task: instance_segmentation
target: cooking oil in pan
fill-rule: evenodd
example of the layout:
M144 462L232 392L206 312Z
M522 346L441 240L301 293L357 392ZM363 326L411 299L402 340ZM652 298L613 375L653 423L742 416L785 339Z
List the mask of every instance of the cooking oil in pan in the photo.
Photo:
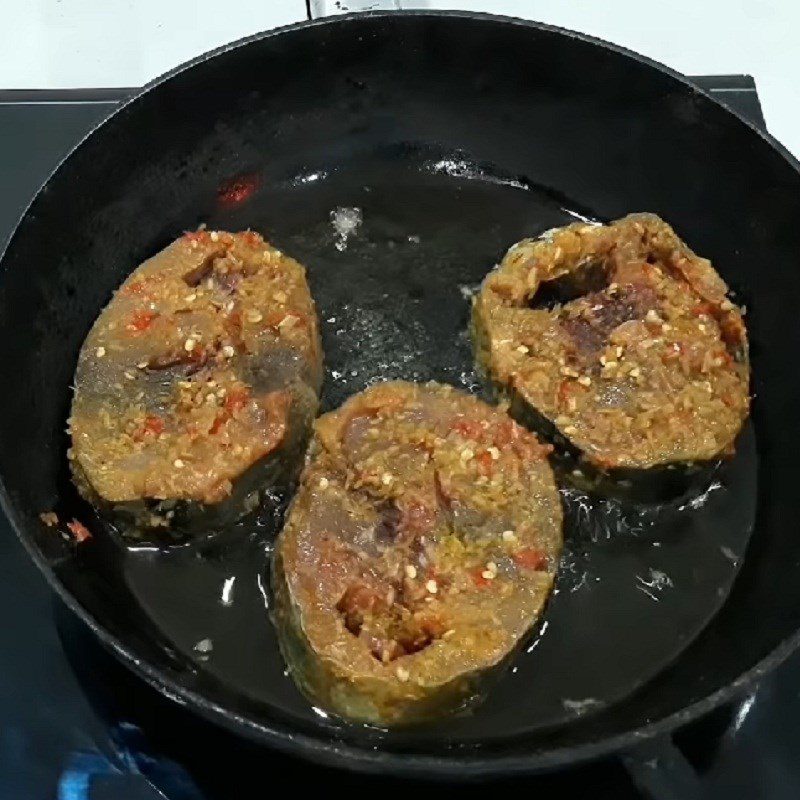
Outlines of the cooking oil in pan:
M129 549L124 560L125 581L144 614L195 674L197 685L216 684L256 715L287 714L298 726L326 724L346 735L424 739L462 744L486 742L515 732L562 725L578 717L600 712L664 670L695 638L723 604L743 558L754 520L757 464L754 432L748 426L741 436L736 457L719 468L695 493L656 507L594 497L574 489L564 490L566 547L556 588L543 621L475 710L405 733L353 732L352 728L312 709L287 676L269 617L268 562L288 496L278 497L258 518L240 523L234 535L202 547L192 545L165 551ZM526 179L506 175L459 156L440 154L419 160L359 159L357 167L329 167L267 183L247 202L205 218L209 226L236 229L252 227L307 265L322 324L326 371L322 410L329 410L372 383L388 379L437 380L486 396L484 385L475 372L467 329L470 295L512 242L579 219L592 221L593 213Z

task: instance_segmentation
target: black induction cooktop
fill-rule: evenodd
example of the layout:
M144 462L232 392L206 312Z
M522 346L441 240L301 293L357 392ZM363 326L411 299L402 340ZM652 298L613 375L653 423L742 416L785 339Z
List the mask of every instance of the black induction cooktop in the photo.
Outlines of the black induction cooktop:
M156 797L178 800L247 800L285 790L289 782L305 790L386 792L387 779L365 777L314 766L243 742L167 701L116 662L53 595L16 538L6 520L0 520L0 800L136 800ZM748 696L679 732L675 741L688 760L695 788L706 798L789 800L800 798L800 655L796 655ZM68 150L129 93L125 90L69 90L61 91L0 91L0 242L5 241L39 185ZM608 760L556 774L460 787L458 791L470 797L498 791L547 792L565 797L622 800L643 797L619 760ZM754 82L748 76L708 76L693 79L723 102L763 127L764 122ZM654 760L650 791L659 796L658 761ZM404 786L412 791L430 788L417 783Z

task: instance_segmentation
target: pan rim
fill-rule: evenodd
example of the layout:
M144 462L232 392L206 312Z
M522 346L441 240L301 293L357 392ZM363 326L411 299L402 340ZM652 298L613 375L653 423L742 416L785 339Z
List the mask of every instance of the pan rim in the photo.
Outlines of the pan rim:
M731 699L784 661L800 644L800 630L796 631L734 681L668 715L639 727L594 741L526 754L486 756L472 750L467 753L453 751L435 755L370 749L354 743L345 743L326 734L314 735L294 731L290 723L257 722L228 709L175 682L138 655L92 616L62 584L43 555L23 533L28 523L16 513L4 480L0 475L0 506L29 555L59 598L124 665L167 698L198 713L227 730L286 753L300 756L321 764L363 772L393 773L413 777L469 780L501 774L512 775L547 771L574 765L635 748L692 721ZM396 11L378 11L347 14L301 22L255 33L196 56L150 81L89 130L59 162L25 208L0 255L0 280L5 272L5 257L19 235L20 225L64 164L104 125L154 89L190 69L224 53L292 31L323 26L337 27L362 19L405 17L451 18L499 23L561 35L623 55L668 77L727 112L763 140L800 176L800 162L775 138L670 67L628 49L599 38L549 24L491 13L450 10L413 9Z

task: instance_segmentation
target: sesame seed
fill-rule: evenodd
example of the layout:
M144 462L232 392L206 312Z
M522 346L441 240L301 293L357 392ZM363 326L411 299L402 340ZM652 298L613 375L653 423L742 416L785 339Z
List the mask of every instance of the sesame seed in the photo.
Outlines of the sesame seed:
M577 434L578 432L577 428L573 426L568 426L563 429L563 430L566 435L571 436Z
M401 682L405 682L409 680L410 674L408 670L402 667L397 667L396 672L397 677Z
M493 460L498 460L500 456L500 452L498 448L493 446L487 448L487 451L490 455Z
M196 295L197 294L193 293L188 295L185 298L185 302L189 303L193 302L196 298Z
M489 570L484 570L481 574L482 578L486 579L487 580L493 580L495 577L495 573Z
M588 386L591 385L591 378L585 375L580 377L577 380L578 383L584 386Z
M426 590L431 594L436 594L438 591L438 586L435 580L431 579L426 582Z
M492 561L486 563L486 569L496 574L498 569L496 563Z
M101 346L96 349L96 356L99 358L104 357L106 353L106 349Z
M329 484L329 482L327 478L326 477L322 477L319 481L319 488L324 490L324 489L328 488Z
M135 375L131 372L129 371L125 371L124 374L125 378L129 380L133 380L135 379Z
M416 578L417 574L417 570L414 566L409 564L405 568L405 572L408 578L412 580Z
M382 475L381 480L382 484L387 486L392 483L393 479L393 476L389 473L387 472Z
M474 457L474 453L472 449L468 448L463 448L465 449L461 450L460 457L462 461L469 461Z
M639 367L634 367L630 372L631 377L636 378L640 377L641 373L641 371Z
M184 344L184 348L187 352L191 352L194 348L196 343L194 339L190 338L186 340Z
M645 318L647 322L656 323L661 323L662 321L659 315L654 309L650 309L647 313Z
M561 374L565 375L565 376L577 378L580 375L577 371L569 367L565 366L561 368Z
M615 350L615 351L617 358L621 358L623 354L624 351L622 346L617 346Z
M455 630L453 629L449 629L443 633L442 636L443 639L447 639L454 635L455 634Z
M149 366L147 361L142 361L137 364L137 368L141 369L145 369Z
M502 537L504 541L512 542L517 538L513 530L507 530L502 532Z
M180 469L184 467L184 462L180 459L175 459L173 463L175 467Z
M698 330L699 328L700 332L704 333L708 330L707 329L706 325L702 324L702 323L698 325Z
M216 404L216 395L212 392L206 395L206 403L211 404Z
M251 310L247 312L247 317L248 321L255 323L260 322L263 318L261 313L255 310Z
M222 349L223 355L227 358L232 358L235 354L235 350L233 346L229 345L225 345Z
M285 303L287 299L286 293L282 291L277 291L273 296L276 301L280 303Z
M521 353L522 354L526 354L530 351L528 347L524 345L521 345L516 348L517 352Z
M212 241L217 242L219 239L219 235L217 231L213 231L210 233L210 237Z

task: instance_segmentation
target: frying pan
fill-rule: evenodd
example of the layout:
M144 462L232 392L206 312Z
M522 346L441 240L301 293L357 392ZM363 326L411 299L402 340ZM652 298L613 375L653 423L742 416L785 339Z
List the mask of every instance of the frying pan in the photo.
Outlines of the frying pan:
M797 468L799 385L793 371L800 340L795 311L800 297L800 178L796 162L781 146L670 70L605 42L543 25L480 14L418 11L341 16L266 32L200 57L149 85L99 126L66 158L28 207L3 255L0 279L0 337L4 344L4 390L0 396L2 505L25 547L60 597L128 667L171 698L243 736L317 761L367 771L456 778L543 771L621 751L642 783L657 791L640 754L656 752L675 767L665 792L689 797L684 766L666 738L674 729L730 699L784 659L797 646L800 611ZM128 547L78 500L66 474L64 429L78 349L95 316L130 269L183 231L199 225L257 229L306 263L322 319L328 372L322 405L328 409L378 378L438 379L481 393L465 335L470 291L511 242L576 218L613 219L635 209L657 212L716 266L747 306L753 359L753 414L736 453L697 493L656 506L635 506L566 490L567 550L558 589L543 624L475 712L418 728L388 732L340 723L305 703L284 674L267 613L271 597L263 576L285 499L280 497L228 538L162 551L152 546ZM78 547L41 523L39 513L51 509L86 522L94 538ZM331 226L343 210L361 221L350 234ZM220 603L219 588L233 576L235 603Z

